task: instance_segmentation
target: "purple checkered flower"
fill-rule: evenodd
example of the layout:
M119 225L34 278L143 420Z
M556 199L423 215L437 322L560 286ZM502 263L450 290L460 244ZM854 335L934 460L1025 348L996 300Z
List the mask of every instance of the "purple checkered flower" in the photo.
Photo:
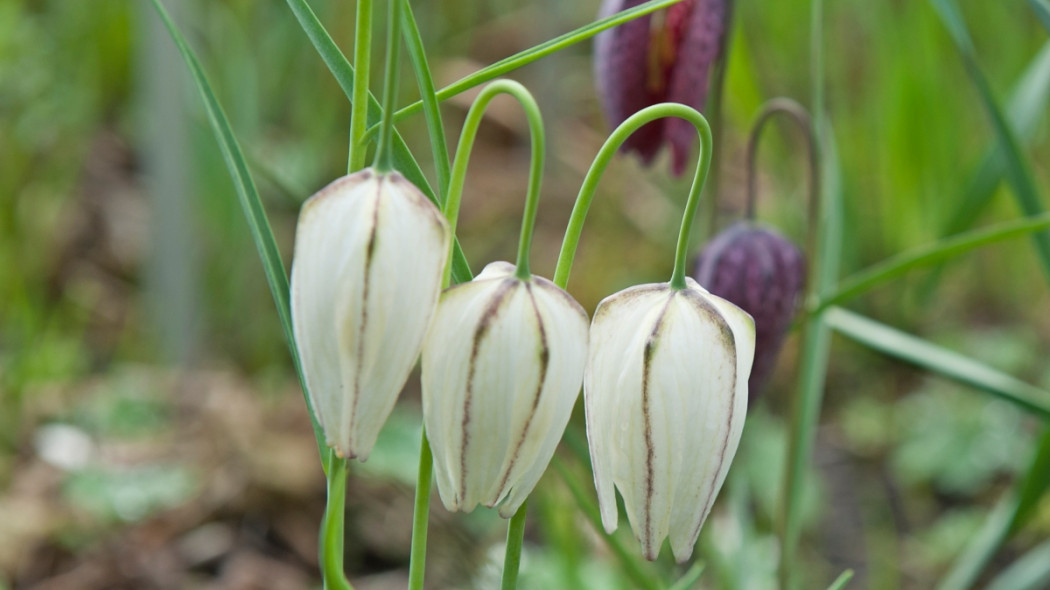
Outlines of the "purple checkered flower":
M684 0L666 9L637 19L601 33L596 39L595 71L599 96L610 124L615 127L639 110L661 102L681 103L702 111L705 104L709 88L709 73L720 53L726 21L728 0ZM669 142L672 154L672 170L678 176L686 169L689 152L696 140L696 131L689 122L675 118L665 118L647 124L632 135L623 145L625 151L636 151L645 164L650 164L664 142ZM605 17L641 4L645 0L604 0L600 16Z
M793 317L800 294L804 286L806 271L806 260L798 248L777 232L757 226L751 222L739 222L714 238L702 251L693 274L697 281L712 293L732 302L754 317L756 332L756 343L754 364L749 381L749 397L752 401L760 391L775 367L777 356Z

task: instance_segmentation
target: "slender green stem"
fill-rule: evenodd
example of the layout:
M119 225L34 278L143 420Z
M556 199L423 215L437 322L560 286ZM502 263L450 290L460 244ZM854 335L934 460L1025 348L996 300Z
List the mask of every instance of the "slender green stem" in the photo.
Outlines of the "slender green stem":
M527 505L527 500L519 508L510 521L508 528L503 572L501 584L501 590L515 590L519 571L526 519Z
M394 165L393 150L393 113L396 102L400 61L402 0L389 0L388 31L386 54L386 63L384 83L383 110L380 126L379 136L374 167L381 172L386 172L392 170Z
M512 80L498 80L484 88L469 110L463 127L453 163L448 196L444 204L444 212L454 236L456 230L467 167L477 132L488 104L499 94L509 94L520 102L528 119L532 140L532 156L517 264L517 275L523 279L529 276L528 256L538 204L539 192L542 180L545 138L540 110L533 97L524 86ZM448 284L448 275L446 271L446 284Z
M358 0L355 24L355 44L353 82L351 102L350 139L348 165L348 174L363 168L367 150L367 144L364 140L368 117L369 78L371 55L372 26L373 20L372 14L373 0Z
M447 196L450 174L450 159L438 100L436 96L436 91L422 38L409 1L405 0L402 13L404 37L416 77L431 145L438 184L438 202L442 204Z
M830 353L831 333L822 314L809 316L803 326L798 391L794 404L781 506L781 555L778 573L781 590L789 590L793 587L797 548L801 534L802 492L815 440ZM817 247L808 253L810 262L808 298L813 299L833 289L837 281L842 237L842 216L836 145L824 112L823 0L811 0L811 53L812 111L816 133L817 160L820 164L821 192L818 206L820 223L809 231L816 232Z
M421 435L420 453L414 505L408 590L422 590L424 581L429 512L429 504L432 484L433 462L432 452L424 429Z
M680 117L695 125L700 137L699 163L696 169L683 216L677 243L674 270L669 284L676 289L684 288L688 238L705 180L709 172L712 156L712 135L707 120L696 110L681 104L671 103L661 103L646 108L634 114L617 127L601 147L585 177L568 223L558 260L553 282L563 288L567 285L580 235L593 197L602 175L624 141L637 129L654 120L665 117Z
M327 503L322 523L320 557L322 573L326 590L353 590L343 571L343 553L345 498L347 475L347 461L336 456L335 452L330 452L328 467L328 492Z

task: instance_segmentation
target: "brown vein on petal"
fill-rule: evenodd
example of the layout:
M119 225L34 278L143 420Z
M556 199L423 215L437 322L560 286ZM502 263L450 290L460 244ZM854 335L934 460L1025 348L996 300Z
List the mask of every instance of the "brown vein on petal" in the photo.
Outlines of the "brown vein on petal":
M379 178L376 184L376 194L371 229L367 248L363 274L361 320L358 335L358 340L356 354L356 368L354 377L352 407L348 430L352 437L357 419L359 402L361 397L361 379L364 362L365 334L368 322L368 300L370 287L371 269L374 261L378 236L379 211L382 194L384 178ZM356 453L352 449L348 449L350 459L356 457Z
M723 342L731 353L731 360L733 368L732 379L730 384L729 411L723 436L717 456L717 463L713 474L716 482L723 464L729 441L735 409L736 383L739 376L737 372L737 354L735 338L729 325L720 312L699 293L689 290L683 291L687 298L697 309L719 325ZM702 506L701 517L690 538L696 538L711 508L717 491L716 486L712 485Z
M540 342L539 359L540 366L538 382L530 410L521 434L512 452L511 459L500 481L498 488L501 492L505 487L511 471L517 460L519 454L537 410L549 368L550 354L544 325L532 289L531 282L523 282L529 297L536 320Z
M468 367L464 405L460 427L462 434L462 439L460 453L460 480L457 492L456 504L461 506L466 485L466 476L467 470L466 459L469 442L469 433L468 428L471 417L471 408L474 389L474 378L477 366L477 358L480 352L481 341L487 333L493 321L498 315L501 305L517 282L517 279L504 279L480 318L474 333L473 342Z
M676 294L672 291L660 312L645 345L643 361L642 406L644 425L644 437L646 449L645 512L643 529L645 533L643 543L647 560L655 559L652 546L652 501L654 493L654 459L655 453L653 439L653 428L649 404L650 382L652 363L657 347L660 330L671 302Z

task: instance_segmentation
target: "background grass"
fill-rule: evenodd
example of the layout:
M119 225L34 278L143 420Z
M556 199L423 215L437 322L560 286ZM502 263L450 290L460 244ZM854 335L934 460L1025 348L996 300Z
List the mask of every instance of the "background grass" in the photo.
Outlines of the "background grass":
M0 524L0 585L31 588L70 575L94 564L106 573L100 586L168 587L145 566L106 568L107 560L150 534L175 564L179 584L239 587L232 578L245 554L291 572L287 588L316 584L309 545L324 492L294 374L245 222L191 81L145 3L7 0L0 10ZM848 588L928 588L934 585L1014 476L1026 467L1041 423L1011 406L836 339L833 350L800 567L808 588L828 583L848 566L859 573ZM844 275L943 236L996 137L948 33L929 2L829 2L826 11L827 103L842 163L847 234L842 253ZM298 202L345 170L349 106L283 2L183 2L175 15L202 61L251 163L285 260L289 260ZM968 254L937 271L917 271L848 303L852 309L980 360L1029 383L1050 387L1050 298L1029 240L1018 239ZM767 395L754 410L738 465L704 536L705 588L763 588L774 580L776 492L797 351L792 337ZM667 177L665 159L650 171L625 157L606 179L585 231L569 288L586 308L628 284L666 279L671 269L674 236L687 185ZM743 140L761 101L779 94L808 102L808 1L738 2L727 88L720 222L732 222L743 210ZM533 256L534 272L550 276L568 212L586 168L607 132L595 95L586 42L517 71L543 108L552 143ZM351 480L347 570L368 588L404 571L418 425L418 395L411 384L375 455ZM419 4L417 14L438 85L593 19L598 3L471 1ZM523 119L512 103L497 101L480 136L467 181L460 239L475 271L491 260L513 258L525 184L528 146ZM610 561L555 476L542 482L528 533L522 586L617 588L602 565ZM1048 36L1026 2L962 4L980 67L1003 106ZM486 512L456 518L435 509L432 587L490 587L490 562L498 563L502 523ZM761 154L760 216L803 243L805 168L794 131L769 133ZM1043 501L1012 543L993 560L987 580L1050 533L1050 506ZM1037 121L1016 129L1044 194L1050 156L1044 104ZM354 4L320 1L311 3L343 51L350 49ZM198 563L177 542L203 529L235 535L224 552ZM63 467L47 450L84 447L56 444L54 425L68 426L91 442L86 463ZM979 224L1016 219L1019 210L1003 184L977 219ZM432 173L422 116L402 122L401 131L428 173ZM239 473L242 497L209 496L224 469ZM457 97L444 106L449 137L456 137L468 103ZM274 431L286 437L290 458L271 447ZM402 104L416 97L406 68ZM169 522L196 510L183 529ZM663 562L654 567L670 580L673 568ZM174 211L157 194L175 194ZM211 440L206 451L184 441Z

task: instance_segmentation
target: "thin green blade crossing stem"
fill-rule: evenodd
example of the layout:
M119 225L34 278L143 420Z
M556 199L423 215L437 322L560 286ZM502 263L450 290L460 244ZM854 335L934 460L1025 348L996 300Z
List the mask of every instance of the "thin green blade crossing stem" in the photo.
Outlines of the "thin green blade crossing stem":
M353 94L353 67L339 49L305 0L286 0L303 30L349 100ZM393 141L393 166L435 203L441 206L437 197L400 134L394 128ZM467 282L471 277L470 268L457 239L454 244L452 275L456 282ZM368 122L369 126L378 124L381 118L382 110L378 102L370 92L368 98Z
M1050 419L1050 392L1035 387L975 360L868 318L841 308L831 308L826 313L827 324L843 335L868 347L1003 399L1045 420Z
M267 282L274 300L287 344L300 380L305 401L307 405L322 461L327 454L323 434L317 421L309 398L299 356L292 329L288 278L275 240L257 190L241 148L197 58L169 16L159 0L151 0L155 9L167 28L189 69L203 100L206 111L237 194L263 267Z
M951 36L962 58L966 70L980 98L1003 152L1006 177L1022 211L1029 216L1040 214L1045 208L1030 167L1021 149L1019 140L999 106L988 81L978 66L974 46L955 0L930 0ZM1044 232L1033 235L1036 250L1046 273L1050 276L1050 233Z

